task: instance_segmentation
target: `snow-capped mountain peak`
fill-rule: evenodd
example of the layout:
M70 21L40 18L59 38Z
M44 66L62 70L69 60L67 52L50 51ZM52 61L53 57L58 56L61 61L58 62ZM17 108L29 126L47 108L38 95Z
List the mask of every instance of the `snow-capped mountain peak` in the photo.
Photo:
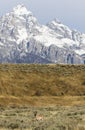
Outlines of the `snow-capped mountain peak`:
M25 6L23 5L17 5L17 6L13 8L13 12L18 15L26 15L31 14L31 12L27 10Z
M53 21L56 23L61 24L61 21L59 19L55 18Z
M83 34L77 31L72 30L67 26L63 24L58 20L56 19L50 22L46 25L42 25L38 23L38 21L30 11L26 9L27 8L23 5L17 5L11 12L2 17L1 16L0 23L0 62L4 62L21 63L46 63L55 63L76 64L85 63L85 34Z

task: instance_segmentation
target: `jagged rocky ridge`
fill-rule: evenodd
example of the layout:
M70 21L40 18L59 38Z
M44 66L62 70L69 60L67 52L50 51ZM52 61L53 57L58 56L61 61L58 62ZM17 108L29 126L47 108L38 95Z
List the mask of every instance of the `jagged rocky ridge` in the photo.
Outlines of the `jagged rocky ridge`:
M78 32L79 31L69 29L69 28L56 19L50 22L46 25L41 25L39 24L37 19L33 16L32 12L28 11L23 5L18 5L18 6L14 8L12 12L8 13L0 18L0 63L55 63L74 64L84 64L85 62L85 34Z

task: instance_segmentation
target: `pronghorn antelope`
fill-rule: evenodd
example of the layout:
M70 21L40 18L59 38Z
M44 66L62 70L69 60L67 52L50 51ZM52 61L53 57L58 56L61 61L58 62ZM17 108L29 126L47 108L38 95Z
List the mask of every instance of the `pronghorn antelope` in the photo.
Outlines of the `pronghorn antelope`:
M43 121L44 118L42 114L38 114L36 110L34 113L35 120L36 119L38 121Z

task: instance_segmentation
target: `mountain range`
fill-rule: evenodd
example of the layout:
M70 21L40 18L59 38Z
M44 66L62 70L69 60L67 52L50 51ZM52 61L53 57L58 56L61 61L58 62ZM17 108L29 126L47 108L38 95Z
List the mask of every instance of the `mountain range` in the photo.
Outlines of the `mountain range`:
M85 34L80 32L76 30L73 30L61 23L59 20L55 19L47 24L45 25L41 25L31 11L27 10L25 6L23 5L17 5L17 6L13 8L13 10L0 18L0 63L39 63L44 64L48 63L69 64L85 64Z

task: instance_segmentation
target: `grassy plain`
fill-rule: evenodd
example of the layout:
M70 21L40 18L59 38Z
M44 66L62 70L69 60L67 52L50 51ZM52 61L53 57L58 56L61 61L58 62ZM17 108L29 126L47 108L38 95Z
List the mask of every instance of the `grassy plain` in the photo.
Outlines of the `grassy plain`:
M64 64L58 65L50 64L44 65L30 64L0 64L0 126L1 130L9 130L7 129L16 130L85 130L85 65L62 65ZM39 114L43 114L44 120L42 121L37 121L34 116L34 115L35 110Z

